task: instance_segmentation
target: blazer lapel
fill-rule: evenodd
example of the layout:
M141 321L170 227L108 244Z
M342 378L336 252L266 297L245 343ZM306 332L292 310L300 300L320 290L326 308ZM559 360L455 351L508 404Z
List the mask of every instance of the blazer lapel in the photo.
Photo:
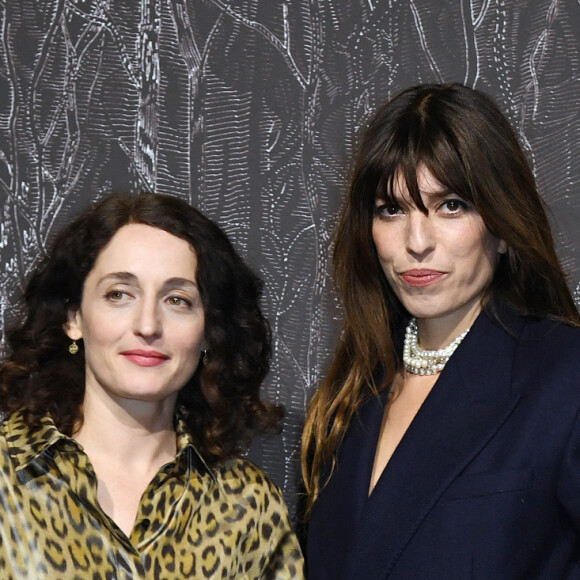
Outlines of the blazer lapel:
M516 342L507 332L482 314L446 366L436 384L405 434L360 514L356 532L342 569L342 579L387 578L409 541L442 494L478 452L493 436L513 410L519 397L510 393L511 370ZM376 438L372 443L374 449Z
M357 524L367 502L370 477L387 393L382 393L380 398L370 400L353 419L348 433L338 453L337 468L315 504L313 515L308 532L307 561L312 568L315 561L316 574L309 570L309 577L332 580L340 578L344 565L343 560L356 538Z

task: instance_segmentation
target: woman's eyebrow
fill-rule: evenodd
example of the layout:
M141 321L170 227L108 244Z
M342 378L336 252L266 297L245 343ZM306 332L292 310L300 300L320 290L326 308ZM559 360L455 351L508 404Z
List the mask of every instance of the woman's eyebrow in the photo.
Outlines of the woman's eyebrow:
M120 272L114 272L106 274L101 278L99 279L98 284L109 281L116 282L122 282L130 284L139 284L139 279L135 274L125 271ZM197 289L197 284L192 280L181 277L171 277L163 283L163 290L168 290L187 287Z
M119 272L115 272L109 273L105 275L98 280L98 285L106 281L117 281L122 282L133 283L137 280L137 276L129 272L123 271Z
M173 277L165 281L163 285L163 289L166 290L176 289L185 287L189 287L194 289L198 288L196 283L192 280L186 278L178 277Z

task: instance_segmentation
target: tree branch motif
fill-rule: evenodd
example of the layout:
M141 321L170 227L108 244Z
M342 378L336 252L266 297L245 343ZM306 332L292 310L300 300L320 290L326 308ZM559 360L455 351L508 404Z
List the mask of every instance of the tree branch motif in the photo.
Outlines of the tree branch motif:
M424 28L421 17L414 0L410 0L409 4L412 12L417 32L418 33L422 51L425 55L429 64L431 71L439 83L443 83L443 78L435 60L432 55L429 49Z
M223 2L220 0L211 0L211 2L217 6L236 21L243 24L249 28L254 30L271 43L275 47L286 62L291 72L300 85L303 90L310 81L302 74L291 53L289 44L282 41L264 26L260 23L245 17L231 8L231 1L227 2Z
M531 74L531 79L525 88L525 97L524 102L527 102L530 95L532 100L532 119L535 119L538 111L538 105L540 89L539 88L539 79L548 48L549 37L551 29L557 19L558 13L558 0L551 0L546 15L546 25L539 35L536 41L528 61L529 70Z
M96 28L106 30L111 36L113 42L119 52L125 71L132 83L137 89L140 85L140 75L133 65L129 56L129 52L123 39L115 24L112 21L108 8L103 0L97 0L97 12L88 13L81 10L75 5L74 0L67 0L67 10L71 13L73 13L82 18Z
M141 4L141 18L139 28L139 52L140 66L139 99L136 132L135 163L140 176L144 179L147 191L155 191L157 178L158 112L158 96L160 75L159 62L159 31L160 21L158 13L159 8L158 0L143 0Z

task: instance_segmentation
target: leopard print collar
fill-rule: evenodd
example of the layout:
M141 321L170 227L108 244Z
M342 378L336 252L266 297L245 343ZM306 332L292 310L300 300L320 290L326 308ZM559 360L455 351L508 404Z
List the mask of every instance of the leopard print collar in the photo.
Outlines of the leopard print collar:
M61 450L79 451L79 444L73 439L58 431L51 417L47 415L42 418L38 427L31 428L25 423L23 413L17 412L4 417L0 428L5 433L8 450L16 472L24 469L42 455L48 453L55 445ZM215 484L216 478L214 470L209 467L198 450L191 435L187 430L185 422L177 413L175 422L177 441L177 450L176 463L187 460L191 450L194 456L197 469L209 473Z

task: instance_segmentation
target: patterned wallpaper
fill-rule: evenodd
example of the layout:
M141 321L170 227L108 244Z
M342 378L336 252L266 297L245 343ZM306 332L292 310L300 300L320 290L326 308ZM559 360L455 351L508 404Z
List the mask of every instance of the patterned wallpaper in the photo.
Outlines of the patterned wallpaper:
M574 162L580 151L580 2L573 0L35 0L0 0L0 327L4 328L18 314L15 305L24 281L57 229L87 203L112 190L150 190L186 198L225 228L237 247L265 281L264 307L274 331L274 361L264 392L287 407L282 435L258 440L250 454L282 486L292 509L297 505L299 439L305 406L329 362L340 313L329 277L329 245L350 154L359 129L378 104L403 87L421 82L462 81L492 94L515 126L533 164L542 194L550 208L562 259L570 274L570 283L580 303L579 231L580 203L580 164Z

